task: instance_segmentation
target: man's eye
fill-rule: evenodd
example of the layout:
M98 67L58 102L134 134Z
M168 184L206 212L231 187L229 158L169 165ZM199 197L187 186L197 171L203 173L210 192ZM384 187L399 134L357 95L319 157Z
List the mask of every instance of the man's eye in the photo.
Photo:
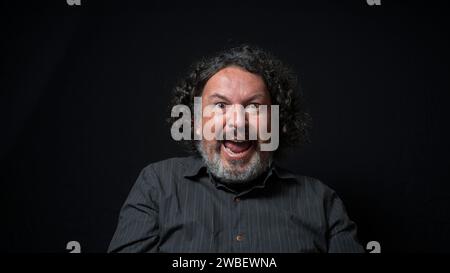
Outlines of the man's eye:
M224 109L226 105L224 103L220 102L218 103L216 103L215 106L219 108Z
M257 103L251 103L253 104L249 104L245 107L248 109L253 109L257 110L259 106L259 104Z

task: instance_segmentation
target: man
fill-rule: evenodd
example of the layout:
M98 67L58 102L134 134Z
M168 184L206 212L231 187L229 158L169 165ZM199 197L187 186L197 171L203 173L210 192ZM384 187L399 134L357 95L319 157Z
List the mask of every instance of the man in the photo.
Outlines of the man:
M194 99L201 97L201 127L195 125L198 117L187 120L195 140L188 141L195 155L184 158L174 158L151 164L143 169L122 208L117 229L109 247L109 252L364 252L357 240L355 224L348 218L342 202L335 192L316 179L291 173L276 164L276 159L281 156L280 151L290 146L300 143L306 139L309 117L303 108L301 96L296 93L296 80L290 71L278 60L263 50L246 45L242 45L222 52L197 64L189 75L175 88L174 105L185 105L194 111ZM266 123L271 131L279 127L279 148L274 150L260 148L270 140L262 139L259 130L256 139L249 139L249 131L260 127ZM212 120L220 124L211 131L215 135L228 134L232 138L201 138L203 126ZM273 108L279 107L279 112L259 112L263 105ZM251 115L265 116L266 120L250 119ZM231 111L236 106L242 106L245 112ZM215 115L204 115L208 107L214 111ZM272 122L273 113L277 114L277 127Z

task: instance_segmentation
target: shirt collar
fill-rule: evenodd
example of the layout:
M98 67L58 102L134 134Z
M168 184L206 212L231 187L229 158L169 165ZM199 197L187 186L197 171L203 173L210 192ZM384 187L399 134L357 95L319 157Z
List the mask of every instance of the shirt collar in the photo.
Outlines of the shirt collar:
M273 172L278 178L283 179L296 179L296 175L293 173L281 167L276 164L273 164L272 168Z
M200 175L205 174L207 175L207 168L201 157L197 155L188 157L187 163L185 164L184 177L189 178L193 178ZM276 163L273 163L270 168L267 177L268 177L272 174L283 180L284 179L295 179L296 175L287 170L278 166Z
M184 164L184 177L188 178L192 178L203 173L206 173L206 166L201 157L197 155L193 156L187 157L186 164Z

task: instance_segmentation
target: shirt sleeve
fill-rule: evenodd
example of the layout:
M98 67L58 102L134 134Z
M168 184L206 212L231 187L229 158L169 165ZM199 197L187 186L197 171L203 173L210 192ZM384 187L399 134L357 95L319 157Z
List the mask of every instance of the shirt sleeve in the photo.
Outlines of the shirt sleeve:
M327 211L328 219L328 253L365 253L364 249L358 241L357 236L357 228L355 223L351 221L347 214L346 210L343 203L334 191L329 195L328 206L328 213Z
M114 253L120 252L127 253L157 252L159 237L158 212L158 205L154 200L155 190L153 186L158 179L155 173L151 167L147 167L142 170L137 179L120 211L118 225L107 252Z

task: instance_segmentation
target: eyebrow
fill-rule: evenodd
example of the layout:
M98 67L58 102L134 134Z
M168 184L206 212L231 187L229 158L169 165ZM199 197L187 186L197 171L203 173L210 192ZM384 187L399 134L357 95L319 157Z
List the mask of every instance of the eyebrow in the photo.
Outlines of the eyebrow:
M254 95L247 100L248 101L252 101L259 98L260 99L264 99L265 96L261 94L256 94Z
M207 98L212 99L216 98L222 100L223 100L227 102L229 102L229 100L226 96L219 94L213 94L211 95Z
M216 98L222 100L226 102L230 102L230 101L226 96L219 94L213 94L208 97L209 99L213 99ZM250 102L254 100L259 98L260 99L264 99L264 95L260 94L255 94L246 100L246 102Z

